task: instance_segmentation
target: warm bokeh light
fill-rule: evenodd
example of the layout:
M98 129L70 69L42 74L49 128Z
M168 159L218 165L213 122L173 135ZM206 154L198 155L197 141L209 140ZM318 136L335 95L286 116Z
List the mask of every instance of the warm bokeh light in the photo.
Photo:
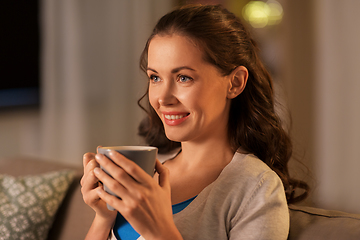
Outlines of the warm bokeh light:
M262 28L269 25L275 25L280 23L282 19L283 15L283 9L280 3L274 0L270 0L266 2L260 1L251 1L247 4L245 6L243 9L243 16L246 21L250 23L252 27L257 28Z

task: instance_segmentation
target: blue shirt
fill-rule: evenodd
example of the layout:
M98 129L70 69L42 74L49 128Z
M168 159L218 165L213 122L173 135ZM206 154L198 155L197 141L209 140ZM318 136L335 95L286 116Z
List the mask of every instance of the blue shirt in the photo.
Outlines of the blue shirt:
M139 238L140 236L132 227L120 213L118 213L116 219L113 229L114 234L117 239L126 240L135 240ZM196 196L192 198L180 203L172 205L172 209L174 215L175 214L181 211L187 207L196 197Z

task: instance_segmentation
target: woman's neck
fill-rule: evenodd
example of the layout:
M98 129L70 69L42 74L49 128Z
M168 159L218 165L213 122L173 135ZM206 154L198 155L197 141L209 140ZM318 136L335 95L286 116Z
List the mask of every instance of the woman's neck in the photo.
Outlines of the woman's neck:
M179 160L178 164L186 167L192 169L196 168L197 170L200 167L204 168L209 167L223 167L227 165L231 160L234 154L234 152L228 143L214 139L213 141L209 141L202 143L182 142L182 153L178 156Z
M234 152L233 152L228 144L221 143L220 141L207 141L206 143L196 144L189 142L182 143L182 151L173 159L165 162L165 166L170 170L170 178L172 202L173 204L181 202L197 195L207 186L216 180L224 168L229 164L233 157Z

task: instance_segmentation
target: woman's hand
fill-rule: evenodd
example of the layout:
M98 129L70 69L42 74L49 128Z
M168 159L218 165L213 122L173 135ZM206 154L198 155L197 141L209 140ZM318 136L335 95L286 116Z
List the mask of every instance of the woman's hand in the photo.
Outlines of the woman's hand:
M84 174L80 182L81 186L81 191L83 196L84 202L92 208L96 213L97 219L103 219L103 222L109 224L111 228L116 216L117 212L108 210L106 204L99 196L97 190L103 187L98 178L94 174L93 170L99 166L95 159L95 153L86 153L83 157Z
M98 196L107 203L119 211L138 233L148 240L153 239L182 239L174 223L171 204L171 197L169 177L169 170L161 164L157 159L156 164L156 170L159 175L158 182L149 175L136 164L119 153L115 151L110 151L110 157L112 161L100 153L95 156L97 162L109 172L110 176L99 168L94 169L95 176L101 181L114 193L121 198L120 199L107 193L101 188L97 188Z

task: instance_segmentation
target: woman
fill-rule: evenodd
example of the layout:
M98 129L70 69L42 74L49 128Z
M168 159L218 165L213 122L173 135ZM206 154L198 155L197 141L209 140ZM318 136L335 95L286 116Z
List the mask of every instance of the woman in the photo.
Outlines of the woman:
M149 77L148 91L143 98L148 99L148 117L140 126L140 134L145 137L149 145L157 146L160 152L166 153L175 150L176 154L162 164L157 160L155 177L151 178L135 164L116 152L112 152L113 163L101 154L88 153L84 155L84 175L81 182L84 200L97 213L87 236L88 239L106 239L112 228L118 239L165 239L287 239L289 224L287 203L299 201L306 195L294 198L294 189L299 187L307 188L306 184L290 178L287 165L291 155L291 143L274 109L274 99L271 78L258 57L257 46L238 18L220 6L196 6L184 6L168 14L160 19L147 42L141 58L141 67ZM104 183L122 199L116 198L104 192L99 181ZM114 180L97 167L101 164L108 169ZM106 203L116 208L119 213L107 210Z

